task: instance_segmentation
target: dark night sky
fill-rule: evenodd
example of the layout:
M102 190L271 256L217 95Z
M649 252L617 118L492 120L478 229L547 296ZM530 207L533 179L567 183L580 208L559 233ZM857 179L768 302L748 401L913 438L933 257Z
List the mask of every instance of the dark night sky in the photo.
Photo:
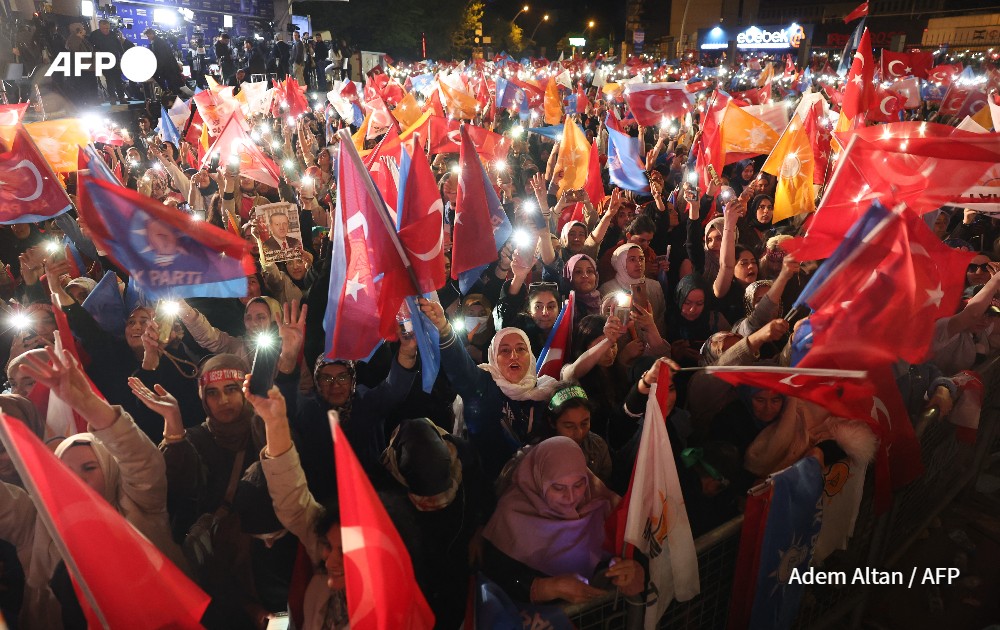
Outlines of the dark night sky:
M518 12L525 3L529 5L529 11L520 15L516 23L525 30L526 38L538 23L544 13L550 13L550 22L539 27L535 40L553 51L556 40L571 30L583 31L589 19L595 20L596 25L593 31L593 37L607 37L613 29L616 41L620 41L624 34L625 10L625 0L543 0L539 2L510 0L495 0L491 2L487 0L486 9L486 18L497 15L510 19Z

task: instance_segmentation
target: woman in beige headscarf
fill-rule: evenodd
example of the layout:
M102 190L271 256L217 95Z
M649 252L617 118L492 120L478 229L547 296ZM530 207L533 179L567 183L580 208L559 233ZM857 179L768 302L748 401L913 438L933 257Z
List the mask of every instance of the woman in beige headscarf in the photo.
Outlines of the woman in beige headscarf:
M45 357L30 356L23 367L34 379L54 392L88 421L91 432L69 436L56 450L56 455L88 485L108 501L132 525L178 566L185 568L179 548L170 539L166 502L166 469L163 456L120 407L112 407L94 393L78 362L66 351L49 348ZM14 544L25 573L26 582L21 619L23 627L60 628L63 624L61 607L50 587L50 582L58 565L62 559L45 526L36 516L35 506L25 490L3 482L0 486L0 537Z

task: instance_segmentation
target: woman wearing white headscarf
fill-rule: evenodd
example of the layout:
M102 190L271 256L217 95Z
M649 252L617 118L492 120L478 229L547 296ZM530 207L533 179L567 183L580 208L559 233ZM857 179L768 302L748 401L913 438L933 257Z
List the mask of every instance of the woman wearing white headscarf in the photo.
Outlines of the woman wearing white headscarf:
M477 366L456 336L439 303L421 299L421 309L440 332L441 364L456 392L462 396L464 421L472 444L478 449L488 478L496 478L505 463L545 422L546 406L558 382L549 376L536 376L536 359L531 350L530 341L523 330L512 327L504 328L497 332L487 350L488 362Z
M632 305L652 314L653 320L661 336L665 335L665 299L661 287L658 282L645 277L645 266L647 262L642 249L638 244L627 243L617 247L612 256L612 261L615 271L615 277L602 284L599 289L602 297L622 291L630 296Z
M167 486L165 461L157 448L136 426L129 415L119 407L113 407L94 394L77 362L69 353L48 348L46 357L30 356L22 368L39 382L57 394L88 421L91 432L71 436L61 443L55 454L87 484L106 500L163 553L180 567L185 568L180 550L171 540L166 504ZM36 516L34 504L24 490L4 482L0 487L0 537L14 544L25 571L26 582L21 619L23 627L58 628L63 627L62 608L49 584L62 559L45 526Z

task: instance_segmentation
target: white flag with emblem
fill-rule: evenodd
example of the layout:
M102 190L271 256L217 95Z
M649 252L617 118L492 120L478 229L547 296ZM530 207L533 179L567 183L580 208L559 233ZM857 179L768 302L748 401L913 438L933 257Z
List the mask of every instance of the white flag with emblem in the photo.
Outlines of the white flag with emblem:
M634 471L624 539L649 558L649 573L644 627L648 630L655 628L666 609L673 599L688 601L700 592L697 555L667 430L664 407L668 391L660 386L669 387L670 371L668 366L661 364L660 373L649 395Z

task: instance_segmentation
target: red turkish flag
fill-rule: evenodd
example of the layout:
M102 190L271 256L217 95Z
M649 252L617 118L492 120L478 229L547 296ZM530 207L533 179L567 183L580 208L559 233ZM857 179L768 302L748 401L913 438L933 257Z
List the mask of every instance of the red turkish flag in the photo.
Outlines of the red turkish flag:
M402 149L398 134L392 126L379 143L377 147L364 157L363 163L368 170L375 185L389 209L395 223L396 218L398 199L398 187L397 183L400 154Z
M900 113L905 103L905 96L899 94L891 89L878 86L875 93L874 106L868 111L867 120L877 122L898 122Z
M434 616L417 583L409 554L341 429L337 413L330 411L330 423L333 436L340 515L340 526L345 568L345 577L351 630L422 630L434 627Z
M46 523L48 532L68 553L67 565L73 578L82 582L93 596L98 611L90 610L90 604L84 597L79 600L88 615L91 627L100 627L95 612L110 628L201 628L200 619L211 600L101 496L88 486L49 450L22 422L0 414L0 437L21 477L26 483L38 514Z
M459 153L461 140L460 131L460 121L438 116L430 116L427 134L427 140L430 155L441 153ZM509 143L505 137L478 126L466 123L466 127L479 155L487 159L499 160L505 158L509 150Z
M905 77L913 74L913 69L910 65L910 54L894 52L884 48L881 53L881 75L883 80L886 81Z
M854 20L869 15L869 2L867 0L859 5L847 15L844 18L844 23L846 24Z
M690 96L685 89L685 84L682 82L668 83L628 84L625 94L625 99L637 122L642 126L656 126L665 118L682 118L686 114L694 111Z
M771 100L771 83L769 80L764 86L744 91L731 93L731 97L745 102L748 105L760 105L765 104Z
M534 110L542 108L544 103L544 96L545 92L544 88L522 81L514 77L510 77L510 82L522 90L527 101L529 109Z
M708 366L705 371L733 385L746 385L767 389L789 396L814 402L839 417L861 419L870 416L870 400L874 390L863 371L855 371L820 369L807 369L800 365L793 367L747 366Z
M909 65L911 69L911 74L918 78L927 79L930 70L934 62L934 53L931 51L911 51L909 54Z
M218 155L219 163L223 165L227 164L231 156L237 156L240 161L240 174L273 187L277 188L279 184L280 172L276 164L259 149L256 144L249 136L242 123L242 117L238 115L233 115L203 158L202 165L207 165L214 155Z
M62 214L70 209L71 203L65 191L46 160L41 154L24 128L19 126L8 150L0 139L0 224L33 223L45 220Z
M862 419L879 439L875 467L874 505L876 514L884 514L892 506L892 491L910 483L921 475L924 469L920 456L919 442L916 438L912 423L892 373L891 363L884 360L865 366L868 373L868 380L874 391L869 399L856 403L870 410ZM814 344L814 348L799 362L798 367L845 369L858 366L858 356L870 358L877 355L870 346L863 344L839 344L821 347ZM815 313L810 321L817 322Z
M920 80L915 77L910 77L895 82L890 85L890 89L901 96L904 98L903 109L912 109L919 108L922 103L920 88Z
M696 156L699 180L699 190L703 195L711 181L711 177L708 171L708 166L712 164L717 174L721 172L725 156L721 143L721 132L720 125L726 109L731 99L718 91L713 97L709 108L705 115L702 133L697 143Z
M817 101L808 110L803 126L804 131L809 137L814 160L813 177L813 183L819 185L824 184L828 175L829 150L831 139L831 131L823 124L824 110L823 101Z
M953 83L948 88L942 100L938 113L942 117L959 115L958 114L966 100L976 89L972 87L961 87Z
M439 190L420 141L415 141L406 182L402 211L402 220L399 237L419 282L421 292L428 293L442 287L447 279L445 272L443 220L443 204Z
M965 270L974 253L949 248L936 238L921 217L907 207L892 212L884 222L885 227L855 251L855 256L834 273L810 299L809 303L815 310L813 322L814 346L833 346L849 339L862 341L871 348L881 350L894 359L898 357L910 363L920 363L926 360L936 320L955 314L965 283Z
M28 107L28 103L16 103L14 104L0 104L0 126L12 126L20 123Z
M842 110L846 118L853 119L866 113L872 105L875 92L874 76L875 66L872 51L870 35L866 27L863 33L847 77Z
M944 86L948 86L952 84L953 78L962 72L963 66L960 64L948 65L943 64L933 67L928 71L927 80Z
M949 204L979 182L983 176L1000 158L1000 137L996 134L976 134L935 123L900 122L857 129L849 134L837 134L839 142L846 147L828 184L827 190L809 227L807 239L812 245L804 260L826 258L840 242L850 227L864 212L873 200L881 200L887 208L903 202L919 215Z
M285 115L296 117L309 111L310 107L304 93L306 88L298 84L297 80L290 76L278 84L278 92L279 98L274 100L280 101L282 105L287 105L287 109L281 110Z
M959 120L964 120L966 116L973 116L978 113L981 109L987 105L987 93L985 87L978 86L970 91L967 95L958 111L955 115Z

